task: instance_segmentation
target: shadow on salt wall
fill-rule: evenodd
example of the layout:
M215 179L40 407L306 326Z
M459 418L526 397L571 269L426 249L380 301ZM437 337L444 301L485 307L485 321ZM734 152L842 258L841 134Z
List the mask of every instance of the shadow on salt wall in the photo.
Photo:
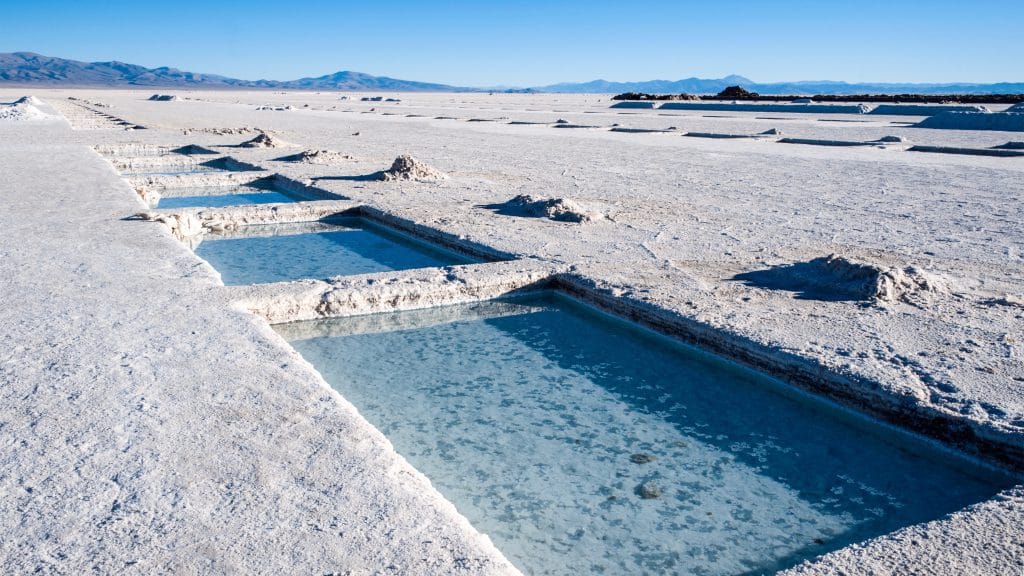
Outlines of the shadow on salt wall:
M851 263L842 259L831 257L820 257L809 261L778 265L770 268L737 274L730 279L742 282L747 286L772 290L779 290L795 293L796 299L840 302L844 301L871 302L875 296L879 271L875 267Z

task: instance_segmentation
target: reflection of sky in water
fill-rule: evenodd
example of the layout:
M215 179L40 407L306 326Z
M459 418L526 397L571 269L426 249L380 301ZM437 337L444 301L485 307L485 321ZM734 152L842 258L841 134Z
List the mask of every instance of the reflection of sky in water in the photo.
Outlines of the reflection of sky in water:
M321 231L306 234L293 227L286 233L264 236L250 235L238 238L218 238L209 234L196 249L197 255L206 260L219 272L225 284L232 285L277 282L307 278L322 279L338 276L468 263L465 258L392 233L355 218L345 218L325 232L325 223L311 223L311 227ZM261 227L249 226L246 234Z
M278 326L286 338L448 498L518 566L531 574L660 573L732 574L781 568L842 546L936 517L986 498L1011 483L990 472L939 465L936 452L914 440L884 441L892 432L790 392L752 374L555 299L522 300L533 312L509 316L508 305L488 318L486 304L474 306L475 320L453 306L454 321L439 319L438 310L388 315L381 320L398 330L343 336L346 319ZM642 499L637 488L647 482L659 489L659 498ZM416 314L424 314L424 327L415 330ZM650 463L634 463L639 455L654 456Z

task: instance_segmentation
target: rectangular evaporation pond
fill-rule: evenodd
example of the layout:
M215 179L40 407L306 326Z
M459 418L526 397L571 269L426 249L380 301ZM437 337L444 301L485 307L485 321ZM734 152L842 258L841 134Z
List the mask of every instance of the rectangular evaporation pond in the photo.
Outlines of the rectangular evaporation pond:
M225 285L255 284L306 279L326 279L331 277L472 263L470 258L420 241L356 217L333 218L328 222L312 222L296 224L247 226L240 230L222 234L207 234L196 248L196 254L207 261L219 272Z
M162 191L159 201L156 207L168 209L194 207L222 207L227 206L293 202L303 199L274 188L253 185L226 187L209 187L185 189L167 189Z
M930 520L990 497L1014 483L1013 479L750 371L590 309L561 296L541 296L400 313L282 324L275 328L417 468L524 572L540 574L627 574L650 573L737 574L770 572L908 525Z
M198 163L182 163L178 164L155 165L151 166L139 167L122 172L122 176L150 176L213 173L227 171L227 169L222 167Z
M155 164L147 166L143 165L134 167L130 166L121 174L125 176L149 176L195 174L223 172L248 171L255 169L238 163L234 163L225 158L221 158L199 162L189 160L193 157L184 154L180 162Z

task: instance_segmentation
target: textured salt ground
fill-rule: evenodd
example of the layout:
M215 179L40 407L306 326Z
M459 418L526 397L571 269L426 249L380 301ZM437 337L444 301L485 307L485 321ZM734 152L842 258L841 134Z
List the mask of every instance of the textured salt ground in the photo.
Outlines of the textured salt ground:
M234 144L238 137L194 133L182 137L180 129L252 126L274 131L306 149L347 150L358 158L349 166L273 166L298 179L322 176L317 184L395 213L503 250L571 263L609 292L657 304L770 347L881 383L885 389L1013 435L1024 425L1020 385L1021 309L1012 304L1022 292L1020 229L1023 164L1019 160L904 153L899 147L848 150L744 140L732 141L514 126L299 109L266 115L232 101L266 102L267 94L202 93L207 102L187 101L146 106L143 93L113 91L84 94L111 104L112 113L152 128L141 132L62 133L51 138L55 143L143 141L159 144ZM608 114L606 97L505 96L493 102L485 96L409 95L401 105L403 111L470 118L483 116L481 109L515 120L539 120L661 128L676 124L681 130L758 133L776 126L792 137L867 141L888 135L904 135L912 143L982 147L1013 141L1014 134L900 128L876 118L869 124L818 122L811 117L785 121ZM740 274L809 260L834 253L896 267L915 264L952 279L951 294L924 308L901 304L891 308L797 298L792 292L748 286L732 279ZM497 215L477 207L524 194L569 196L603 211L615 220L584 226ZM408 152L452 176L440 184L359 182L335 177L369 173ZM957 552L984 548L955 520L920 529L941 543L932 557L916 557L923 567L953 562L969 571L979 557ZM899 542L836 553L869 566L882 566ZM337 106L336 95L287 94L274 104ZM232 155L255 163L281 155L278 150L251 150ZM1019 505L1012 500L983 514L1003 514ZM1020 532L1003 532L1005 539L1020 542ZM343 103L357 111L369 106Z
M260 320L229 305L211 269L156 225L122 220L142 206L133 193L99 157L59 125L53 129L0 129L4 210L0 216L0 247L5 304L0 312L0 442L1 446L0 569L5 573L331 573L374 573L386 568L396 573L515 573L502 556L390 448L390 444L334 392Z

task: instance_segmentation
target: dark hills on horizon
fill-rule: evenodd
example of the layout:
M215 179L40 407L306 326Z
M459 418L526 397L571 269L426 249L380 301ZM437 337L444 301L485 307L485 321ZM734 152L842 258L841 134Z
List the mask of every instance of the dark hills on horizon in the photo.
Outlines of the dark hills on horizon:
M999 94L1024 93L1024 82L1005 82L988 84L968 83L850 83L838 81L808 81L769 83L758 83L742 76L732 75L719 79L690 78L679 80L656 80L633 82L616 82L597 80L581 83L563 83L529 88L497 89L462 87L433 83L404 80L349 71L340 71L333 74L287 81L269 80L242 80L219 75L190 72L168 67L149 68L122 62L86 62L45 56L29 52L0 53L0 85L32 85L44 87L72 86L93 87L212 89L244 88L262 89L369 91L470 92L495 91L565 93L611 93L634 92L671 94L715 94L727 87L736 85L764 95L799 94L853 94L876 93L890 94L907 93L930 94Z

